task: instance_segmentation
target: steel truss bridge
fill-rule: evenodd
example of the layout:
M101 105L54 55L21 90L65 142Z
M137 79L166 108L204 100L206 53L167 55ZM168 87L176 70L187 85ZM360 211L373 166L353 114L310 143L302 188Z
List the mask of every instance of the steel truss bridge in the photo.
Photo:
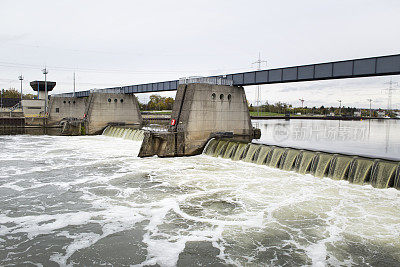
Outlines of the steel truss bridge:
M224 78L233 81L233 85L238 86L263 85L267 84L297 82L337 79L367 77L391 75L395 75L400 74L400 54L392 55L357 59L305 65L247 72L213 76L210 77ZM167 81L133 85L101 89L95 90L107 93L122 93L129 94L171 91L177 90L179 84L179 80ZM75 93L75 97L88 97L91 90L81 91ZM66 93L53 95L54 96L73 97L73 93Z

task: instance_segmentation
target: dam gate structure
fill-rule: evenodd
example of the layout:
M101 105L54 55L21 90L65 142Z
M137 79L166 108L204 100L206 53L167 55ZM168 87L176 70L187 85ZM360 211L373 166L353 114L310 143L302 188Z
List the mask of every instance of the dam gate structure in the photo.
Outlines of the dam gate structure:
M220 81L220 84L195 83L180 84L176 96L171 117L171 122L166 132L146 131L142 147L139 153L139 157L147 157L156 155L162 157L187 156L201 154L204 147L210 138L219 136L222 137L229 137L233 140L249 142L254 138L256 131L252 126L246 98L243 87L239 87L230 85L222 85Z
M71 135L90 134L101 134L108 124L121 125L125 125L138 128L142 123L142 117L139 108L138 102L135 96L111 92L110 93L93 91L89 96L84 98L64 96L63 95L51 97L49 105L49 116L48 121L50 125L63 124L63 129L68 130L63 134Z
M210 156L230 159L236 161L242 161L259 165L264 165L273 168L278 168L287 171L293 171L302 174L310 174L318 178L328 177L334 180L345 180L351 183L362 185L368 184L376 188L393 188L400 189L400 162L391 160L346 155L335 153L330 153L260 144L248 143L239 142L225 139L213 139L208 142L203 153Z
M246 98L243 86L340 79L383 76L400 74L400 54L322 63L212 76L199 79L175 80L125 86L92 91L92 90L63 94L62 97L86 98L85 107L82 117L86 133L91 134L99 133L108 125L131 125L138 128L142 123L137 101L133 94L154 92L177 91L169 126L161 131L144 130L139 157L148 157L156 155L160 157L188 156L200 154L206 146L205 153L216 153L237 160L241 160L304 173L311 173L318 177L331 177L335 179L342 179L361 184L368 183L375 187L382 188L392 187L399 188L400 180L400 168L398 163L376 159L352 158L345 155L329 155L322 152L316 153L305 150L297 151L287 148L260 146L249 143L254 139L259 139L260 131L252 127ZM109 129L106 135L118 136L122 134L130 137L138 135L124 130ZM213 141L206 147L211 138L222 141L217 143ZM215 145L216 151L209 150ZM129 102L129 106L122 106Z

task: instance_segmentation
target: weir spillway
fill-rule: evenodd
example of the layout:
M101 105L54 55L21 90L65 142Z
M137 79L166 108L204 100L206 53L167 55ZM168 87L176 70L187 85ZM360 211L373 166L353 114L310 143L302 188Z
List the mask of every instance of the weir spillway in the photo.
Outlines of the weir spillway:
M248 143L223 139L211 139L203 150L203 154L210 156L217 157L272 167L280 169L284 171L293 171L302 174L310 174L318 178L327 177L336 180L345 180L351 183L362 185L369 184L377 188L393 188L400 189L400 162L381 159L322 152L260 144ZM104 130L103 135L137 141L143 141L145 131L140 129L134 129L123 127L113 126L109 126Z
M126 128L124 127L109 126L103 131L102 135L113 137L123 138L124 139L136 141L143 141L144 135L144 131L139 129Z

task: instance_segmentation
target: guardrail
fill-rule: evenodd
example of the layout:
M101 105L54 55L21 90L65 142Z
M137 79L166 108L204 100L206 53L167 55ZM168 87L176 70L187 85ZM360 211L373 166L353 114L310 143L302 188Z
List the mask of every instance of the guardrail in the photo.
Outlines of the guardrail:
M233 80L229 80L223 77L184 77L179 79L179 84L188 84L201 83L206 84L221 85L232 86L233 84Z

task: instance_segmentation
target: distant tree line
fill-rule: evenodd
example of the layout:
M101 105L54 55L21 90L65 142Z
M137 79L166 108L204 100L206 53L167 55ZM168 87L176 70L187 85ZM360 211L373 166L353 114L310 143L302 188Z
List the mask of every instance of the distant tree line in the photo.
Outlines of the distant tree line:
M2 91L2 97L5 98L11 98L20 99L21 97L21 95L19 91L14 88L10 88L5 90L3 88ZM30 94L23 94L23 99L32 99L36 98L36 95Z
M256 107L248 103L249 111L254 112L258 111L263 112L282 114L283 115L288 113L293 115L297 114L306 115L332 115L353 116L355 111L361 111L361 116L369 116L369 109L358 109L360 108L342 106L341 108L337 107L327 107L323 106L317 107L294 107L290 104L283 102L279 102L272 104L266 102L265 104L260 106L261 107ZM156 94L150 95L150 100L146 103L139 102L139 106L141 111L164 110L172 110L172 108L175 100L171 97L163 97ZM378 116L378 111L386 111L381 109L372 109L372 116ZM397 115L393 112L388 116L395 116Z
M139 102L140 111L141 110L146 110L144 111L151 110L172 110L174 99L171 97L164 97L155 94L150 96L150 99L148 103L143 103Z
M312 107L294 107L290 104L282 102L278 102L273 104L265 103L267 104L262 105L258 108L250 104L249 109L250 112L255 112L259 110L261 112L268 112L282 114L286 114L290 113L290 114L313 115L336 115L349 116L353 116L355 111L361 111L361 116L369 116L369 109L363 108L365 109L358 109L360 108L342 106L341 108L337 107L327 107L323 106L317 107L316 106ZM377 116L377 111L385 111L381 109L372 109L372 116ZM395 116L393 110L389 116Z

